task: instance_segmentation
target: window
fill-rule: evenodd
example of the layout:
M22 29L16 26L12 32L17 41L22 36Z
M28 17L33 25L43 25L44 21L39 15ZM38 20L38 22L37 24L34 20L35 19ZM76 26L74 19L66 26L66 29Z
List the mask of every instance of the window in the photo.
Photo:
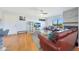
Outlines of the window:
M54 17L52 22L54 26L60 26L60 27L64 25L63 22L64 24L64 19L61 17Z

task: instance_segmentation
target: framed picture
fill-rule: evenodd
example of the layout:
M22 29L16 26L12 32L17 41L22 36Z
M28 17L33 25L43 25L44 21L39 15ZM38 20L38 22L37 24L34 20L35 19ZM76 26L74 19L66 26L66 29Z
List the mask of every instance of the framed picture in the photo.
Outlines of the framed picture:
M25 18L27 17L19 16L19 20L25 21Z

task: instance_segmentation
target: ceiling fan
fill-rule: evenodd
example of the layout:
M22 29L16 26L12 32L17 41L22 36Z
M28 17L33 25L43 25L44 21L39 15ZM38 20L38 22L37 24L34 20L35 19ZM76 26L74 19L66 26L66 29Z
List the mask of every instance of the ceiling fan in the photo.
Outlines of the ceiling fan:
M40 10L41 14L49 14L43 10Z

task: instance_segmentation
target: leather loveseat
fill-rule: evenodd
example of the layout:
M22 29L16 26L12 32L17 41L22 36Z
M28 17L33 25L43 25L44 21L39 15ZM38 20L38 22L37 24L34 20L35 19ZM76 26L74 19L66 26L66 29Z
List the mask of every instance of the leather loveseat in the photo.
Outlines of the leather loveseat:
M58 34L58 35L56 39L56 41L51 41L47 38L44 36L40 34L38 34L38 38L40 39L40 44L41 48L45 51L68 51L72 50L75 46L76 39L77 35L77 30L73 30L72 29L59 33Z

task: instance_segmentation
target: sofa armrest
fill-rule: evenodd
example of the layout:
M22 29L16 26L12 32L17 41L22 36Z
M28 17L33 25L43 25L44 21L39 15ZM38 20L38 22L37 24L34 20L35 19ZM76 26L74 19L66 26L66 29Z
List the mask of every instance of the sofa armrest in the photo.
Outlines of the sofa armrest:
M57 44L49 40L43 36L42 35L38 35L38 37L40 40L40 44L42 49L46 51L56 51L61 49L56 45Z
M50 41L47 42L48 48L48 49L52 51L52 50L59 51L62 49L56 45L58 44L56 44Z

